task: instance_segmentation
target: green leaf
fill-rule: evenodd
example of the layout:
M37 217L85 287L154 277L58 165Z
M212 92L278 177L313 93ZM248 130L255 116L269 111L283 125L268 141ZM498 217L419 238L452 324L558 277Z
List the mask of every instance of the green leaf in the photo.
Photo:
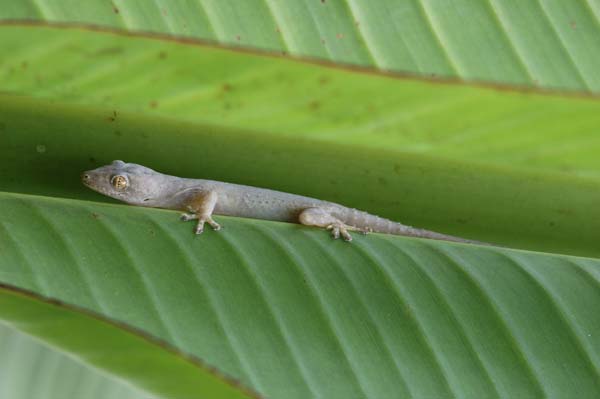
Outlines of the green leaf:
M599 210L598 145L593 133L598 121L598 100L388 77L192 43L81 30L17 25L0 27L0 184L1 190L99 200L99 196L80 186L78 173L117 158L142 163L167 173L257 185L336 201L421 227L510 246L598 257ZM269 397L584 397L597 397L600 390L598 324L598 260L381 236L357 237L352 245L328 240L326 232L299 226L222 217L225 231L194 238L190 226L177 222L174 212L0 193L0 281L74 304L128 324L204 360ZM45 19L91 21L158 32L175 31L209 2L179 2L165 12L152 3L88 3L85 13L72 2L2 2L0 13L24 19L35 6ZM465 24L464 18L439 47L460 55L462 78L474 79L481 69L496 81L530 83L511 72L512 61L491 45L501 36L473 34L495 29L493 25ZM585 23L585 55L563 40L572 58L561 57L542 47L527 61L546 74L541 85L592 90L598 72L580 67L597 56L587 35L598 27ZM247 23L268 41L272 32L261 20L263 2L235 6L221 1L206 13L206 22L243 20L227 29L245 29ZM343 35L331 53L361 64L361 51L376 48ZM355 9L355 3L325 2L337 10L327 22L350 23L340 10ZM391 24L359 24L362 33L382 36ZM456 3L456 9L444 9L433 26L440 29L465 3ZM583 85L566 65L572 60L582 72ZM299 2L287 6L315 10L322 4ZM314 31L289 23L309 37ZM207 25L194 22L197 37ZM175 8L181 25L168 19ZM417 55L429 57L426 44Z
M53 0L3 0L0 18L54 22L85 23L132 31L147 31L178 36L212 40L231 45L252 47L299 56L317 58L387 70L403 71L424 76L456 77L460 79L595 92L600 91L600 73L597 67L600 62L600 6L597 2L583 1L460 0L451 2L428 0L407 1L393 0L364 1L288 0L244 0L155 2L123 0L88 0L84 5L77 1Z
M142 335L138 332L125 330L123 325L116 325L91 314L46 300L33 293L2 285L0 289L0 320L43 340L76 358L80 361L126 379L137 387L154 394L155 398L244 398L257 397L244 393L229 380L195 360L167 348L161 343ZM44 389L44 384L33 384L34 390ZM20 357L14 366L18 367L20 361L27 361L26 357ZM46 380L46 387L53 387L55 382ZM140 397L139 391L128 389L133 393ZM111 382L109 376L103 378Z
M312 141L348 144L360 149L365 147L454 159L471 163L473 168L482 163L547 170L554 173L564 171L596 177L600 176L600 143L594 132L600 121L600 102L592 98L581 98L503 91L485 88L399 79L333 69L327 67L191 44L180 44L160 40L70 29L0 26L0 45L5 51L0 60L0 86L4 92L50 99L54 102L112 107L111 113L135 112L208 125L225 127L249 134L301 138ZM106 115L105 119L113 125L115 135L121 132L115 115Z
M91 199L100 197L79 184L79 172L119 158L144 164L164 172L187 177L201 177L265 187L331 200L410 224L452 234L515 247L592 256L599 255L597 239L600 228L600 187L596 180L566 176L559 173L529 173L513 166L529 152L539 150L544 142L549 152L543 162L555 169L561 159L551 150L560 140L548 141L536 128L564 130L562 150L573 153L573 163L582 168L599 164L593 139L584 146L566 146L588 134L600 115L600 103L590 100L509 93L453 85L445 86L351 73L277 59L141 38L75 30L0 27L0 43L13 50L1 86L27 97L0 94L0 132L2 136L0 181L4 190ZM382 121L398 112L398 106L419 95L424 100L403 112L420 119L413 129L428 129L436 134L422 136L423 151L408 146L412 136L401 132L408 126L401 120L380 134L351 134L349 117L363 109L364 128L373 123L364 104L356 101L370 91L378 94L386 113L372 116ZM457 138L447 129L454 123L472 123L479 118L482 129L508 107L525 112L541 109L546 113L534 114L535 123L498 136L494 130L463 145L440 144ZM452 101L465 95L471 99L459 108L453 106L444 112L425 112L439 97ZM499 142L497 163L508 162L511 166L489 167L475 160L492 160L488 143L495 139ZM313 113L309 105L313 98L320 98L322 109ZM523 141L532 143L520 153L515 150ZM322 77L332 78L323 88L318 89ZM311 90L295 82L312 82ZM575 118L570 131L561 128ZM452 148L453 161L443 148ZM45 77L36 84L38 73ZM223 64L232 70L223 73ZM76 76L77 82L63 78Z
M124 382L121 378L118 379L81 362L50 346L37 339L23 333L0 322L0 397L15 399L30 399L35 398L58 399L76 398L97 399L118 399L122 398L139 399L150 399L150 394L141 391Z
M96 311L108 317L124 321L214 365L269 397L302 398L407 397L594 397L600 393L600 342L598 338L600 297L598 260L380 235L357 237L352 244L330 240L325 231L290 224L221 217L224 230L195 237L189 224L177 221L177 212L10 194L0 195L1 277L5 282Z

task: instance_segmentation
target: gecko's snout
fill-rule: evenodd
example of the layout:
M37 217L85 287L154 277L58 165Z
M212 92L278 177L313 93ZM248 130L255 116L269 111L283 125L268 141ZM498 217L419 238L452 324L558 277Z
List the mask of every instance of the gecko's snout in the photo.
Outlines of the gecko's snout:
M86 172L82 172L80 176L81 178L81 182L86 186L91 187L93 184L94 179L91 173L88 172L90 171L84 171Z

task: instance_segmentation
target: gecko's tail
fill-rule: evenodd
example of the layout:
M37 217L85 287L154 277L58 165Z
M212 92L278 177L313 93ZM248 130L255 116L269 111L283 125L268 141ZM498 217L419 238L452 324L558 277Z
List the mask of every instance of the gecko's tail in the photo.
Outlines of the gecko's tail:
M458 237L435 232L428 230L416 228L397 222L354 209L346 208L338 208L336 213L334 209L333 215L344 221L346 224L379 233L399 235L438 240L489 246L498 246L493 244Z
M409 226L403 225L399 223L394 223L390 233L396 235L401 235L415 237L438 240L448 241L461 243L465 243L477 245L494 246L494 244L473 240L458 237L435 232L423 229L420 229Z

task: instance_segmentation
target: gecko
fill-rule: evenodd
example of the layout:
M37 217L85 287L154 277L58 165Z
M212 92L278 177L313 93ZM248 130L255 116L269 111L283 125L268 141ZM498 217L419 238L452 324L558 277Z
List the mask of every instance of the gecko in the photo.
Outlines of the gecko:
M180 218L184 221L198 220L194 230L195 234L202 234L206 223L218 231L222 226L213 219L213 214L298 223L303 225L323 228L330 231L334 239L342 238L346 242L352 241L351 231L366 234L372 232L483 245L489 244L412 227L332 202L274 190L210 180L183 178L160 173L142 165L115 160L111 164L81 173L81 180L84 185L100 193L132 205L170 209L184 211Z

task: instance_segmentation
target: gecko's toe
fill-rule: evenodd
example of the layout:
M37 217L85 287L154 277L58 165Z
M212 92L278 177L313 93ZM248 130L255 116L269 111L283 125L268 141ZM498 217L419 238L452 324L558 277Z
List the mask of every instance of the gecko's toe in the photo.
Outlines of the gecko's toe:
M353 241L351 236L345 228L340 228L340 232L344 241L349 242Z
M184 213L180 215L180 220L186 222L192 220L197 219L197 215L193 214L190 214Z
M211 218L210 217L207 221L214 231L218 231L222 229L221 225L216 222Z
M329 225L326 229L331 231L331 235L333 239L338 239L340 236L340 230L339 226L335 225Z
M205 221L201 219L200 218L195 228L194 233L197 235L202 234L204 230L204 225Z

